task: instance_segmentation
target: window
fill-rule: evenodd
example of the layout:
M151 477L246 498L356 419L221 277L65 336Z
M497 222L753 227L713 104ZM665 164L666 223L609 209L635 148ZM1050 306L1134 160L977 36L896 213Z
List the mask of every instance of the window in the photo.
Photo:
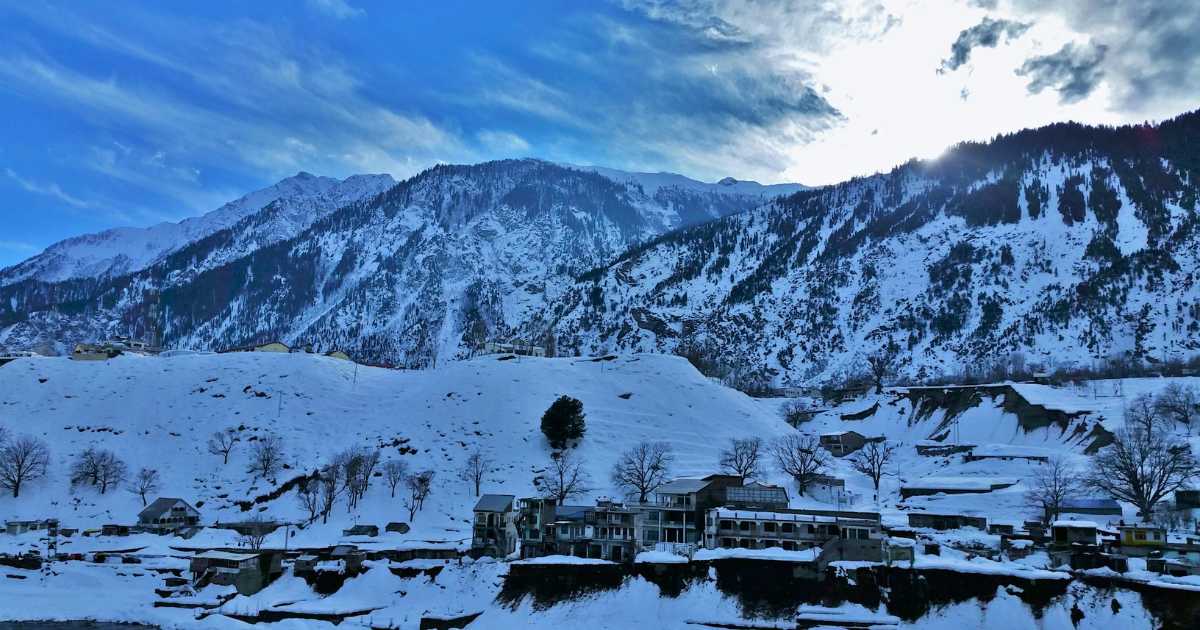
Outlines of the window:
M794 525L791 523L785 523L781 525L781 531L784 533L791 534L794 530Z
M772 522L767 522L763 524L763 528L765 532L770 532L772 533L776 531L776 524Z
M1139 541L1146 541L1146 536L1145 532L1140 530L1135 530L1135 539Z
M719 523L719 527L722 529L732 529L734 526L733 521L729 520L721 520Z
M752 523L748 521L739 521L739 530L745 532L750 531L752 527Z

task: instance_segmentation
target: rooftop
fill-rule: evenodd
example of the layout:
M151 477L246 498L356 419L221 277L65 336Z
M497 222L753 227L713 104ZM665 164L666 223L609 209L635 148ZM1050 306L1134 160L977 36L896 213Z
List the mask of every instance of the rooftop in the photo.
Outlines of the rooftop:
M515 495L499 494L484 494L479 499L474 507L474 511L496 512L505 512L510 510L515 499Z

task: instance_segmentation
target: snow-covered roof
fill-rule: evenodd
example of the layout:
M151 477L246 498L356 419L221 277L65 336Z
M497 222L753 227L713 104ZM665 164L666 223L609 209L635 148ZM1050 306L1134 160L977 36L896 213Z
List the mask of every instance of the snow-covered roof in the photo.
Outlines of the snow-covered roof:
M479 499L474 507L474 511L494 512L505 512L510 510L515 497L514 495L500 494L484 494Z
M1041 447L1006 444L986 444L975 447L972 452L974 456L997 457L1048 457L1056 453L1053 450Z
M160 497L152 502L138 514L138 520L152 520L157 518L168 511L178 503L182 502L189 512L196 512L195 508L182 499L178 498Z
M836 522L837 518L830 516L768 511L739 510L726 508L716 508L717 518L732 519L765 520L792 522L818 522L829 523Z
M211 550L195 554L192 558L199 559L224 560L238 562L254 559L259 556L256 554L244 554L220 551L218 550Z
M1079 520L1064 520L1060 519L1053 522L1051 527L1074 528L1084 528L1099 529L1099 525L1093 521Z
M693 556L694 560L748 559L793 562L814 562L820 554L822 548L816 547L798 551L789 551L777 546L761 549L729 548L707 549L698 550Z
M930 476L902 484L903 488L926 489L968 489L989 490L994 488L1015 485L1019 480L1005 477L937 476Z

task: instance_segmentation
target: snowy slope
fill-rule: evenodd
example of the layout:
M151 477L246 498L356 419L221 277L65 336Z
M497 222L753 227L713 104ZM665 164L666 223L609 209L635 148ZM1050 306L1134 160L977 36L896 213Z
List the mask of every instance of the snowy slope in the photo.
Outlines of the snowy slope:
M607 474L618 452L638 441L669 439L675 449L677 474L712 473L722 441L731 436L779 434L790 429L751 398L702 378L683 358L644 355L624 357L610 362L564 359L501 361L489 356L428 371L402 371L361 367L339 360L304 354L241 353L155 358L126 356L100 363L53 359L20 360L0 368L0 423L16 434L31 433L46 440L53 450L52 476L16 498L0 497L0 512L10 518L61 517L70 526L91 527L107 522L133 520L141 501L123 490L101 497L88 491L71 495L66 478L71 456L91 444L121 453L133 471L143 466L157 467L165 477L162 494L202 501L205 522L238 520L247 516L230 503L268 492L268 484L247 478L245 443L226 466L203 449L208 435L222 428L244 426L245 437L270 431L283 437L292 471L280 475L280 481L315 468L334 452L348 447L384 445L384 458L402 458L414 469L437 470L436 490L414 524L413 538L466 539L474 491L455 477L469 451L478 445L497 465L484 484L484 491L530 496L534 475L547 463L549 450L539 428L541 414L558 395L569 394L584 401L588 432L579 449L598 495L614 495ZM325 540L356 520L377 524L408 519L400 504L379 483L354 515L339 506L327 527L319 525L307 535ZM270 516L299 519L301 512L292 494L268 505Z
M290 212L289 223L259 236L279 240L295 234L325 214L345 205L377 195L396 183L387 175L357 175L341 180L302 172L265 188L249 193L206 214L174 223L167 222L144 228L121 227L68 239L50 246L43 252L23 262L0 271L0 286L30 279L52 282L78 278L104 278L139 271L188 244L234 225L274 202L287 206Z

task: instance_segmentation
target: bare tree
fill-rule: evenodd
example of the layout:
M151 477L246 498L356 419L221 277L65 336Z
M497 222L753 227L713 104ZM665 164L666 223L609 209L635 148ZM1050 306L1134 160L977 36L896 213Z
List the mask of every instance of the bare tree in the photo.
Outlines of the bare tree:
M896 349L893 344L889 344L873 353L866 358L877 394L883 393L883 382L890 376L893 371L896 353Z
M329 515L338 498L344 489L344 478L342 472L342 463L336 458L322 470L319 477L320 487L320 498L322 522L327 523Z
M1116 433L1113 443L1094 456L1086 484L1110 495L1115 499L1127 501L1137 506L1143 517L1149 519L1156 504L1168 495L1186 484L1197 472L1196 461L1188 445L1172 438L1168 431L1151 423L1149 430L1138 424L1128 425Z
M799 492L802 496L814 478L825 471L829 466L831 460L829 454L820 445L819 440L816 436L799 434L789 434L776 441L772 450L778 466L781 471L793 478L797 485Z
M1148 394L1142 394L1132 398L1125 411L1125 426L1136 428L1152 433L1159 423L1159 414L1152 396Z
M590 480L587 474L582 468L582 463L576 456L567 451L560 451L551 454L551 461L546 472L539 477L538 484L542 490L545 497L554 499L560 504L570 497L580 495L588 491Z
M409 520L412 521L416 513L422 509L424 502L432 490L432 481L436 471L426 470L405 477L405 484L409 492L408 496L404 502L405 507L409 510Z
M251 448L251 460L247 470L251 474L275 483L275 479L283 463L284 454L282 440L275 434L266 434L255 440Z
M49 462L49 449L43 441L31 436L20 436L0 446L0 486L11 491L14 498L19 497L21 489L27 483L45 477Z
M481 484L485 474L491 470L491 461L484 455L480 449L476 448L468 457L461 472L461 477L466 481L473 484L476 497L480 495Z
M389 487L391 494L394 499L397 486L403 481L407 474L408 468L406 462L399 460L389 460L384 463L383 471L385 480Z
M340 468L344 478L343 484L347 495L347 510L353 510L369 488L370 480L381 458L381 452L377 449L358 448L345 451L337 458L340 462Z
M1177 383L1171 383L1154 399L1154 409L1163 418L1185 426L1190 437L1193 425L1200 416L1200 395L1195 386L1183 386Z
M274 530L277 526L274 522L268 520L260 514L255 514L241 524L242 532L239 537L239 542L243 545L255 551L260 550L270 532Z
M1029 482L1029 489L1026 493L1026 500L1029 506L1037 510L1044 523L1049 524L1058 518L1064 503L1070 497L1078 493L1082 486L1081 474L1062 458L1052 457L1034 473Z
M148 505L147 496L160 490L160 473L155 469L142 467L134 477L128 489L132 493L139 496L143 502L143 506Z
M236 433L233 429L225 429L225 430L214 432L210 437L207 443L207 449L210 454L223 456L223 464L227 464L229 456L239 439Z
M637 494L639 504L646 503L648 494L658 487L665 483L670 473L670 468L674 460L670 444L666 442L656 442L642 441L622 454L614 466L611 475L611 480L615 486L627 490L630 495Z
M898 446L883 442L874 441L866 444L851 457L850 464L853 470L867 476L872 480L876 497L878 497L880 483L883 476L892 474L887 467L894 461Z
M731 439L729 447L721 451L719 463L720 467L729 472L745 479L758 477L762 475L761 463L764 452L764 444L762 439L757 437L740 439Z
M307 523L313 523L321 513L322 506L321 493L321 486L319 477L314 477L305 480L297 489L297 501L301 507L307 514Z
M79 454L72 466L70 479L72 487L91 486L98 490L101 494L105 494L110 487L117 486L127 478L127 465L116 454L111 451L89 447Z

